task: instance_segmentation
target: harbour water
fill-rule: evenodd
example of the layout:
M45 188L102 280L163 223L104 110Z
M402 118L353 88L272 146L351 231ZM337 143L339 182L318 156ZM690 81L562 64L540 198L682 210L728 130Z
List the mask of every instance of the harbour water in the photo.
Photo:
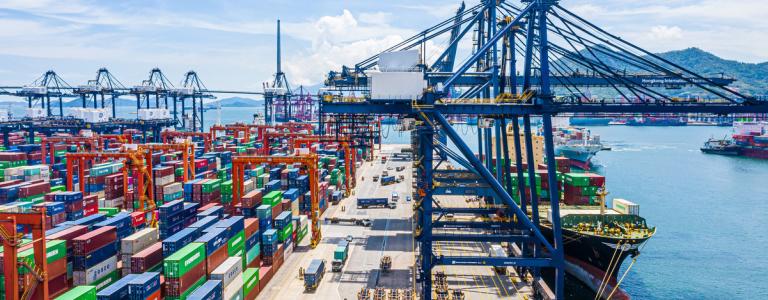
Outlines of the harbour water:
M607 176L608 198L624 198L640 204L642 216L648 220L649 224L658 228L657 234L649 241L621 285L635 299L768 299L768 293L764 286L768 279L768 257L763 254L763 249L768 243L768 233L763 226L768 223L768 183L768 161L745 158L708 155L700 152L699 148L708 137L722 137L730 132L730 128L718 127L643 127L609 126L591 128L612 151L601 151L595 159L603 166L598 171ZM455 125L457 130L475 150L477 143L476 131L464 125ZM408 143L409 135L390 130L387 142ZM632 262L628 259L619 272L620 278Z

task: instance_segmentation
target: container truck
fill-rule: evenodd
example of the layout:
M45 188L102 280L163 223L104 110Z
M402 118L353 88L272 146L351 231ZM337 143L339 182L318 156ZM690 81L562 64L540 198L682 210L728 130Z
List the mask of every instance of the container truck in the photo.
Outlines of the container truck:
M308 267L304 273L304 282L305 290L315 290L319 285L324 275L325 271L325 267L326 261L319 259L313 259Z
M345 264L348 257L349 246L349 242L346 240L341 240L337 246L334 252L334 258L332 262L332 272L340 272Z
M387 176L385 177L381 177L381 184L384 185L394 184L396 180L394 176Z
M392 202L387 198L357 198L357 207L360 208L368 208L372 206L388 207L392 209L396 208L396 203Z

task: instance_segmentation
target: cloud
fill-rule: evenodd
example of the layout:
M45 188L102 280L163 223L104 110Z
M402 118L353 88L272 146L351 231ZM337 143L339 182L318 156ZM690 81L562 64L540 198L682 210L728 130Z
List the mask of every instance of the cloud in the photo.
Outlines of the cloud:
M683 38L683 31L680 27L674 26L669 26L659 25L651 28L650 33L650 37L657 39L662 39L666 40L671 39L679 39Z

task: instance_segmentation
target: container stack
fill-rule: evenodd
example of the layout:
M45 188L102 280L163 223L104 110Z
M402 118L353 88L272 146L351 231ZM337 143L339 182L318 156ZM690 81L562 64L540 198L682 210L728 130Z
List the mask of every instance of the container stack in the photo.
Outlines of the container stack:
M105 192L105 188L107 181L107 176L121 172L121 170L125 165L121 162L113 162L109 163L106 163L94 165L89 171L85 178L85 193L97 193L100 197L104 196Z
M122 208L124 204L125 200L124 189L124 178L123 174L114 174L106 176L104 184L104 196L103 200L99 200L99 207L112 208Z
M568 205L596 205L598 200L597 195L598 190L605 187L605 177L597 174L589 173L567 173L563 176L565 180L563 194L564 203Z
M121 240L120 252L122 264L122 275L131 274L132 273L132 268L133 256L140 253L151 246L157 244L159 240L159 234L157 228L145 228ZM137 270L142 269L146 266L141 266L136 268ZM135 273L141 273L140 271Z
M118 280L119 274L117 267L118 242L116 228L111 226L104 226L73 239L73 248L74 252L73 261L73 284L77 286L84 285L91 285L95 286L99 289Z
M261 252L260 247L259 220L255 218L249 218L244 220L244 233L246 241L245 244L245 248L244 265L248 267L254 267L258 268L261 261L260 256Z
M223 299L243 299L243 288L244 282L242 274L243 268L243 262L241 257L235 256L227 259L213 271L211 272L210 277L211 280L218 280L222 282L223 290Z
M46 181L50 181L50 169L48 165L30 165L28 166L22 166L18 167L8 168L4 170L4 181L20 180L26 182L41 180Z
M257 207L263 203L263 197L261 189L256 189L246 193L242 198L241 203L242 215L246 217L257 217Z
M187 245L164 260L163 265L163 272L165 279L164 289L165 293L165 299L186 299L195 289L203 284L206 280L206 255L205 244L195 242Z
M208 280L189 295L188 300L193 300L216 299L223 299L223 293L222 282L218 280Z
M147 273L137 274L127 285L129 299L158 300L162 299L161 294L161 281L159 272L145 272Z
M59 192L50 194L56 202L60 202L64 203L65 207L65 211L67 216L67 221L72 221L77 220L84 217L84 207L83 196L82 192Z
M205 262L210 272L217 266L221 264L228 256L228 251L227 247L228 241L227 232L228 234L227 228L219 227L210 227L198 238L194 241L197 243L202 243L205 251Z
M278 231L274 229L269 229L264 232L262 236L262 261L264 265L273 265L278 255L282 252L278 250L279 246L279 242Z
M195 203L187 203L182 200L174 200L159 207L159 217L160 239L164 239L180 231L189 225L195 222L197 218L195 218L199 204Z

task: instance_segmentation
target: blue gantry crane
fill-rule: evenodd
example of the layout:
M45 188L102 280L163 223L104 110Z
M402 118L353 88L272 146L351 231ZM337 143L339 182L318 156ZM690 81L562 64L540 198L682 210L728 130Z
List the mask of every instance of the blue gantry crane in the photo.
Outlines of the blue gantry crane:
M100 68L97 72L95 79L89 81L84 85L79 85L73 89L73 93L79 95L81 99L83 109L89 106L88 100L92 101L93 108L100 108L105 109L110 106L113 118L116 118L116 100L119 96L126 95L129 90L106 68ZM105 98L108 94L110 102L105 102ZM60 108L60 115L63 116L63 112Z
M181 88L174 89L170 91L171 96L173 99L173 107L172 112L173 118L179 122L181 129L191 129L191 131L204 131L204 108L203 99L215 99L216 97L210 93L208 89L200 79L198 75L195 71L191 70L185 74L184 79L181 84ZM186 115L188 108L191 112L191 116ZM188 101L191 101L191 107L186 106ZM178 109L180 103L181 115L178 114ZM192 124L187 124L188 118Z
M529 186L536 186L532 143L531 116L542 118L549 191L548 195L558 195L552 124L552 116L560 114L706 113L719 115L768 112L768 102L727 87L735 80L722 76L704 76L641 48L608 32L565 8L557 0L483 1L476 6L458 10L456 15L356 65L329 72L320 115L367 116L396 115L415 124L412 140L417 175L414 198L417 209L414 218L417 225L414 235L419 244L417 279L422 299L433 299L433 268L440 265L491 266L510 266L531 274L540 293L544 293L540 280L542 267L554 274L554 298L564 299L565 262L560 217L560 197L552 196L546 205L550 212L551 236L541 231L543 202L536 193L524 195L526 172ZM505 242L521 249L509 257L436 255L435 243L460 242ZM445 118L451 115L470 115L483 117L478 127L478 156ZM483 205L479 207L444 207L433 200L435 196L460 193L483 197ZM434 61L424 61L427 41L440 39L450 34L449 44ZM497 217L498 221L482 222L452 221L445 217L450 214L467 214ZM513 174L509 164L511 146L517 166L523 166L523 144L527 155L527 169L519 168ZM448 171L438 167L448 159L462 167L460 171ZM390 71L394 60L411 68ZM512 127L513 144L507 145L508 124ZM446 228L464 228L459 232L447 233ZM454 57L466 56L463 61L454 65ZM471 43L470 47L457 47L461 43ZM513 177L517 177L517 188L513 187ZM415 49L422 54L409 55ZM448 147L447 139L456 147Z

